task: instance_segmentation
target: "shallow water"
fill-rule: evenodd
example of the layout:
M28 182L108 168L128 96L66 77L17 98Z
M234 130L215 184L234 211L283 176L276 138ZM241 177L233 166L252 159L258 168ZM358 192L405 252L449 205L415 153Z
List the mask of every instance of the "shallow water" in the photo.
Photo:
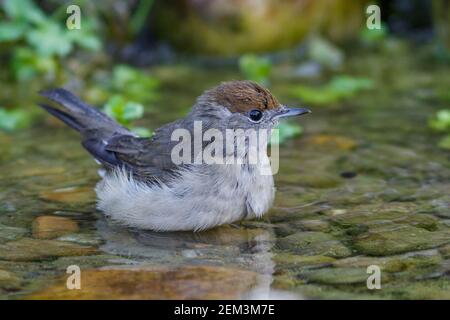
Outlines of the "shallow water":
M449 275L450 267L450 174L449 153L435 147L439 138L426 127L430 113L449 106L437 97L436 90L450 87L449 66L437 65L404 52L396 56L366 53L349 59L345 72L375 79L376 88L332 107L315 107L311 115L300 120L305 129L303 135L281 146L280 172L276 175L277 194L274 208L261 220L248 221L199 233L158 233L127 229L113 224L96 211L93 188L98 180L97 166L79 144L77 135L64 127L44 119L32 128L13 134L0 134L0 297L4 299L29 298L393 298L450 299ZM163 66L150 70L162 79L161 99L139 124L154 127L182 116L198 94L221 81L240 77L234 71L219 69L191 69L181 66ZM288 96L288 87L299 80L278 77L273 80L272 91L285 104L299 105L298 101ZM77 264L81 269L82 290L67 290L66 285L66 267ZM369 290L366 284L370 264L381 267L381 290ZM8 99L21 90L7 88Z

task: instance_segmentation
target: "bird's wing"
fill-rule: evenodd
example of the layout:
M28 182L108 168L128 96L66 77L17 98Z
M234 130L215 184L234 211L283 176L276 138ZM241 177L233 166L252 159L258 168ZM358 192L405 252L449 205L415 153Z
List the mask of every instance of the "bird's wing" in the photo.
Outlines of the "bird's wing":
M171 140L171 131L179 125L176 123L172 123L158 129L151 138L142 138L129 135L117 135L108 140L105 149L114 153L121 163L131 170L134 174L140 178L147 180L157 179L163 181L174 175L179 167L172 160L171 156L172 148L179 142Z

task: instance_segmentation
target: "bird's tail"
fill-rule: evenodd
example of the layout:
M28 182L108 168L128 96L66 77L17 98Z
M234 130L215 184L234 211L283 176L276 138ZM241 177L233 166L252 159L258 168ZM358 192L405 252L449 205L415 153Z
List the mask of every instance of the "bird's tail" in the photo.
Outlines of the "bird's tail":
M97 109L83 102L73 94L65 89L58 88L40 92L41 95L60 105L60 107L54 107L44 104L39 104L43 109L62 121L70 127L81 133L82 137L82 146L96 159L105 165L116 166L121 164L114 153L106 149L108 141L114 136L119 135L135 136L135 135L112 119Z
M70 127L83 134L95 131L98 136L111 137L114 133L125 134L130 132L128 130L120 125L115 121L97 109L85 103L69 91L61 88L57 88L40 92L41 95L59 104L61 108L54 107L44 104L40 104L38 105L54 116L62 121Z

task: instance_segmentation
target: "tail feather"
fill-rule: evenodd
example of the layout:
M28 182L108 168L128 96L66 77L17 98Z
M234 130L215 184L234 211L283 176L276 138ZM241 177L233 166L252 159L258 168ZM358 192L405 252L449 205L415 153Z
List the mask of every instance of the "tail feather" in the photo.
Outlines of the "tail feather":
M97 109L86 104L70 92L64 89L59 88L40 92L41 95L60 105L55 107L44 104L39 104L43 109L62 121L70 127L81 133L82 137L82 145L99 161L107 166L116 166L120 165L120 161L116 157L115 153L106 149L107 143L112 137L126 135L128 136L133 134L103 113Z
M120 125L115 121L97 109L85 103L72 93L62 88L57 88L39 92L41 95L60 105L63 110L45 105L41 105L41 107L74 129L83 133L87 131L95 131L104 138L110 137L116 133L123 134L131 134L128 130Z
M62 88L54 88L56 89L45 90L40 92L41 95L63 106L71 113L78 114L90 115L100 117L106 120L112 121L106 115L99 111L95 108L86 104L82 101L76 96L69 91Z
M56 108L43 104L37 104L41 107L54 116L62 121L70 127L74 129L79 132L83 130L84 128L78 121L68 114Z

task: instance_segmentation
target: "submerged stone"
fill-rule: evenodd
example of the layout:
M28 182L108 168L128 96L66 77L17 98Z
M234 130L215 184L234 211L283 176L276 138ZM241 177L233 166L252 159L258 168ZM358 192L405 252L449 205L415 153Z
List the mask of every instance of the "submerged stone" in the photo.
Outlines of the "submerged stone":
M5 289L9 290L15 288L20 288L21 279L11 272L4 270L0 270L0 290Z
M438 247L449 242L450 240L450 232L446 231L436 231L432 232L424 229L406 225L400 225L392 224L385 228L370 229L368 232L358 236L353 241L354 248L360 252L367 255L378 256L390 255L413 251L421 250Z
M330 227L330 225L327 221L321 220L308 220L304 219L306 220L302 220L298 223L301 228L303 228L308 231L318 231L325 232L329 231Z
M448 244L444 246L440 248L439 247L439 251L443 258L448 259L450 259L450 244Z
M399 299L426 300L450 300L450 280L448 277L444 277L439 279L416 281L410 281L406 283L389 283L382 287L381 293L389 298Z
M279 239L276 245L281 249L303 255L322 255L337 258L347 257L351 255L352 251L332 236L328 234L320 232L299 232L289 236Z
M72 234L66 234L57 238L57 240L77 243L83 245L96 246L100 244L101 244L102 240L101 238L93 234L83 234L79 233L75 234L70 233Z
M95 201L95 195L93 189L89 187L67 187L69 188L64 188L48 191L42 191L39 195L41 199L59 202L68 203L89 203Z
M33 222L32 227L32 233L34 238L45 239L53 239L68 233L78 232L79 228L77 222L68 218L64 217L52 216L41 216L36 218Z
M326 147L329 148L337 148L335 149L346 151L354 149L357 145L356 141L350 138L339 136L320 134L321 135L316 135L312 137L311 136L310 142L313 144Z
M0 242L5 242L15 240L25 235L28 231L24 228L23 228L8 226L1 224L0 225Z
M158 267L118 269L88 270L82 272L81 290L67 290L65 277L57 281L55 285L33 294L28 298L35 299L236 299L244 297L257 283L257 274L252 272L239 269L210 266L186 266L177 268L165 267Z
M274 256L273 260L277 265L284 268L310 267L315 267L320 266L329 265L335 261L335 259L331 257L320 255L312 256L308 256L298 255L287 253L279 253Z
M20 240L0 245L0 260L21 261L36 261L49 259L66 256L75 256L95 254L97 253L95 248L83 246L66 242L53 240L44 240L38 239L24 238Z
M367 279L369 276L366 271L366 268L358 268L355 267L351 268L323 268L315 270L308 271L302 274L309 281L315 283L336 285L339 284L361 284L366 283Z

